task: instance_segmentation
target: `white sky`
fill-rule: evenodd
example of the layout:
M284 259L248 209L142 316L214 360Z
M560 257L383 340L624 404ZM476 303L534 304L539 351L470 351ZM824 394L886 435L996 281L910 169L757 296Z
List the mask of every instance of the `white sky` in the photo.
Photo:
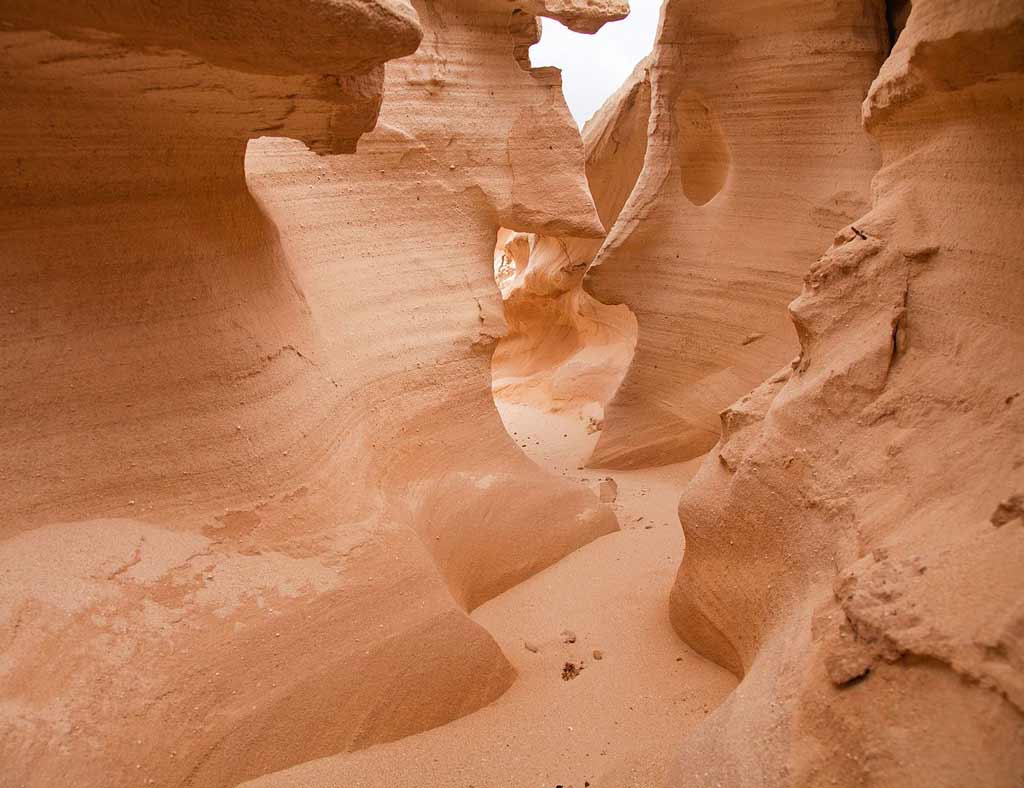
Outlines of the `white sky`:
M569 108L580 127L627 78L638 61L647 55L652 49L660 12L661 0L630 0L631 12L625 20L606 24L597 34L591 35L573 33L559 23L545 18L541 20L543 31L541 41L530 49L531 66L556 66L562 69L564 94Z

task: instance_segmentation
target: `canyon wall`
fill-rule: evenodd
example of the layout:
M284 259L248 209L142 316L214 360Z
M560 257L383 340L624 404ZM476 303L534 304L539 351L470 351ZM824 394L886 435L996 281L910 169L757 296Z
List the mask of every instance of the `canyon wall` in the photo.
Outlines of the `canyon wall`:
M682 747L670 785L818 786L1017 786L1024 777L1024 497L1024 286L1021 199L1024 188L1024 9L1013 1L915 0L906 25L862 104L864 125L882 151L871 207L843 228L806 276L802 294L789 306L800 347L798 358L722 412L722 436L679 503L688 545L672 596L672 618L681 636L698 650L744 677L737 690Z
M537 21L504 0L483 3L352 0L329 2L160 4L15 2L0 10L3 74L0 90L2 369L0 588L0 760L10 785L226 785L315 757L397 738L464 715L501 695L515 674L490 636L465 611L617 525L589 492L543 474L520 454L503 430L489 393L489 351L504 329L489 261L498 227L598 238L604 233L585 185L582 148L553 73L523 71L516 55ZM551 10L586 28L622 14L615 4L572 3Z
M794 356L796 348L785 305L799 293L800 276L838 228L861 214L868 204L869 180L879 164L876 146L861 130L858 107L889 45L882 3L751 0L723 3L706 0L672 0L664 7L657 43L647 68L634 75L634 83L649 79L651 105L643 169L590 272L589 290L600 302L627 305L637 317L639 331L634 362L606 412L604 429L590 463L593 467L628 468L671 463L702 455L719 439L718 412Z
M0 11L0 786L229 786L317 758L387 743L449 723L498 700L517 678L511 662L470 611L619 526L614 513L582 485L539 471L508 437L491 396L547 410L580 409L602 431L590 464L630 470L707 456L678 506L687 546L668 607L682 640L742 680L681 744L666 786L1019 786L1024 778L1024 280L1024 10L1018 0L667 0L654 51L579 135L563 101L558 71L529 65L541 14L588 33L628 13L623 0L196 0L192 2L10 0ZM662 477L621 476L624 500L664 494ZM433 763L464 745L458 740L418 754ZM606 645L588 652L609 671L621 664ZM550 643L577 644L568 628Z

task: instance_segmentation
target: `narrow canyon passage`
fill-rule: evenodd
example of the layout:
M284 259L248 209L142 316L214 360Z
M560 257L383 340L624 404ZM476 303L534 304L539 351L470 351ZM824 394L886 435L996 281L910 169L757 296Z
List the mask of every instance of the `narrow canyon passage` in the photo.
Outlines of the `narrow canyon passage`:
M596 540L472 612L471 616L493 636L519 675L510 689L488 707L444 726L394 742L314 761L246 783L246 788L371 788L384 785L413 788L556 786L621 788L657 785L665 778L679 737L696 727L736 686L735 676L696 654L681 642L668 619L668 594L684 549L676 508L681 489L699 465L699 460L655 469L615 472L618 494L614 506L622 530ZM523 449L537 464L594 489L607 473L576 468L596 439L576 418L522 410L516 420ZM577 677L565 681L562 675L567 662L583 668Z
M565 423L565 432L575 434L582 423L588 435L600 431L605 407L617 390L631 362L637 338L637 320L626 305L605 305L591 296L582 285L598 243L569 238L565 239L500 229L494 259L495 278L502 300L507 332L497 343L491 363L493 400L510 435L533 430L536 417L548 414ZM593 448L590 441L570 440L566 433L564 452L582 452L579 465L585 465ZM555 452L562 430L553 422L549 450Z
M0 788L1023 788L1024 768L1024 5L1022 0L387 0L8 0L0 15Z

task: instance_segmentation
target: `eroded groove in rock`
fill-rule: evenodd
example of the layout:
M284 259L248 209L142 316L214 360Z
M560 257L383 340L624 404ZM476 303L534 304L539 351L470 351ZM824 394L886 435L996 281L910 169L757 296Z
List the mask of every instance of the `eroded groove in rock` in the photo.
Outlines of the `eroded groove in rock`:
M875 146L861 129L858 107L888 47L883 3L810 1L713 3L702 0L670 0L663 11L662 24L650 64L652 107L644 171L592 268L590 291L603 303L624 303L637 315L639 334L634 362L606 414L604 430L590 463L596 467L631 468L670 463L702 455L719 439L718 412L796 354L785 305L799 292L799 278L837 229L863 212L878 159Z
M713 199L724 187L729 174L730 166L729 149L716 115L696 91L687 91L677 98L673 114L673 122L675 126L675 154L682 179L682 189L687 199L696 206L703 206Z
M955 0L915 0L908 21L863 103L864 124L880 145L884 164L875 179L873 207L842 230L806 277L802 294L790 306L802 347L796 362L723 412L722 437L679 504L688 546L672 597L672 617L682 637L711 657L746 674L738 690L681 750L673 784L816 785L951 784L1013 787L1024 773L1022 654L1024 534L1015 501L1024 484L1024 421L1019 393L1024 386L1023 276L1018 261L1024 238L1018 210L1024 182L1021 103L1024 99L1024 12L1019 3L991 1L979 16L977 4Z
M420 20L403 2L259 3L269 21L287 17L272 33L256 24L252 4L219 3L183 11L140 3L76 8L21 3L4 8L0 217L4 340L0 461L3 477L0 614L3 624L1 759L7 779L30 786L227 785L318 756L401 737L471 712L502 694L515 675L493 640L463 612L617 525L591 493L542 474L515 449L502 427L489 392L489 350L502 328L497 293L486 260L501 214L531 230L602 234L584 179L582 148L557 88L517 69L504 2L417 4ZM378 117L382 83L389 94L378 129L355 158L314 155L349 150ZM553 205L529 186L535 166L549 170L544 185L563 197ZM416 55L393 63L385 82L379 63L415 48L423 27L429 41ZM532 128L537 154L521 152L516 122Z
M890 45L894 46L900 34L906 25L912 6L912 0L886 0L886 15L889 32Z

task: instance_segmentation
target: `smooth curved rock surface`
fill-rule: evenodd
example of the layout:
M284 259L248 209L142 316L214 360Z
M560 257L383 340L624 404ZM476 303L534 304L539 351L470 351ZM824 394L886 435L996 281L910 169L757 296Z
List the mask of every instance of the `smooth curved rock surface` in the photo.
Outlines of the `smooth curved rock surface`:
M637 336L636 318L625 304L603 304L586 291L586 277L603 239L563 237L501 229L494 257L495 277L501 293L508 332L497 344L492 361L493 393L507 429L515 436L536 411L582 420L591 433L600 430L605 406L617 391L632 360ZM639 64L632 76L583 130L587 180L602 225L613 226L642 169L647 137L647 120L650 113L650 86L646 61Z
M791 358L797 350L785 307L799 292L801 275L839 227L861 214L868 203L870 178L879 165L876 146L861 130L858 107L881 62L888 41L882 3L753 0L725 3L704 0L670 0L665 7L655 49L649 61L651 109L643 170L591 271L588 290L602 303L625 303L637 316L639 332L634 362L605 415L604 430L589 463L592 467L633 468L672 463L702 455L718 441L718 412Z
M582 289L587 263L572 261L570 243L558 238L501 230L496 254L497 281L502 293L508 333L498 344L492 359L492 389L500 411L506 405L522 405L545 412L576 415L599 424L605 404L613 397L631 360L636 339L636 320L626 306L601 304ZM512 432L516 431L506 415L506 425Z

